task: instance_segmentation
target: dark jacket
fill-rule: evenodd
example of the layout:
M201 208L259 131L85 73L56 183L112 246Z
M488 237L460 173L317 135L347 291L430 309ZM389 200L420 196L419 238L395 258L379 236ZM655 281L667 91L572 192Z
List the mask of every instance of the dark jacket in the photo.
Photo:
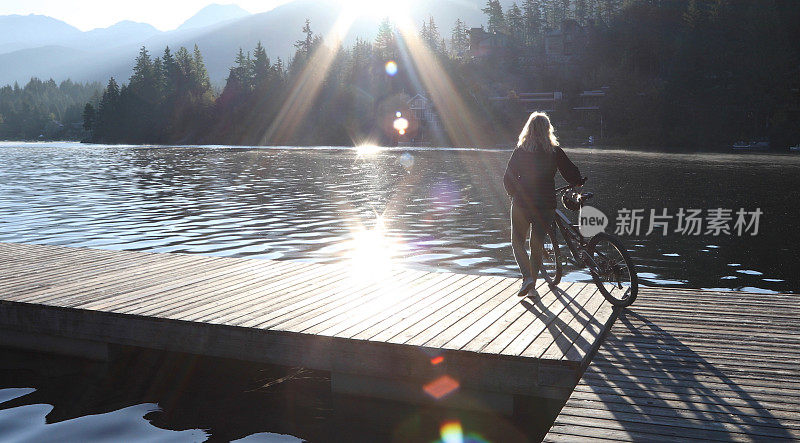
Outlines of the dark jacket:
M512 197L514 204L526 208L556 208L555 191L555 173L557 169L566 181L573 185L581 184L581 175L579 170L569 159L560 147L555 147L553 152L537 149L529 151L518 148L514 150L508 164L504 177L504 185L507 193Z

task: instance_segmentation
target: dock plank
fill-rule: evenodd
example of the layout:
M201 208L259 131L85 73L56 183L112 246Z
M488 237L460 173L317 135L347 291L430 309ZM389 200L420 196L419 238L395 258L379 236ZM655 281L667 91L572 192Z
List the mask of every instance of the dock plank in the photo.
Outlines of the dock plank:
M557 317L531 309L515 294L521 280L513 278L424 271L392 265L383 270L366 270L349 261L332 264L129 251L104 250L58 246L0 243L0 282L0 331L31 335L31 342L57 338L101 344L134 346L310 368L330 371L337 387L350 390L348 380L372 380L357 390L404 401L438 401L421 390L423 385L445 374L457 379L465 394L453 396L455 404L479 406L472 394L484 396L507 414L517 395L565 399L584 365L592 356L588 353L558 354L580 337L589 342L602 340L590 313L609 311L604 301L593 296L595 286L582 283L563 283L555 294L542 283L539 288L544 306L558 306ZM556 318L575 330L548 351L548 367L539 366L540 356L509 355L505 352L532 329L537 336ZM420 392L392 392L391 386L419 386ZM446 364L435 366L431 356L442 356ZM521 342L526 348L533 339L527 337ZM580 304L567 308L576 296ZM560 291L569 291L566 301ZM548 346L557 339L549 336Z
M544 441L604 440L633 441L718 440L725 441L800 441L800 356L800 296L785 294L762 294L692 290L668 290L643 288L635 304L620 314ZM578 358L571 350L565 353L564 358Z
M407 305L388 316L382 318L377 322L364 328L360 325L344 331L340 335L348 338L369 339L382 332L395 328L408 327L419 315L426 316L435 308L448 300L452 300L452 295L464 294L471 285L477 284L480 280L478 276L472 275L459 275L455 281L423 298L411 300Z
M391 319L379 328L370 328L354 336L355 339L382 341L390 340L406 331L409 335L413 335L435 323L436 319L444 317L473 298L502 281L500 277L479 276L458 289L461 290L448 292L443 297L433 300L430 305L419 304L415 312L413 311L406 312L407 316L402 316L398 322Z

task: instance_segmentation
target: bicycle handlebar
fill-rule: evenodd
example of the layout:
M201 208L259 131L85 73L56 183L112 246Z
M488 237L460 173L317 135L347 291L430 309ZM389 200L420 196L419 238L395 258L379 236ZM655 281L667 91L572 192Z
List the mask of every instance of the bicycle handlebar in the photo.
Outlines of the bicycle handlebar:
M569 184L555 189L556 194L557 193L562 192L582 185L585 184L588 179L588 177L583 177L580 182L579 184L574 184L576 185Z

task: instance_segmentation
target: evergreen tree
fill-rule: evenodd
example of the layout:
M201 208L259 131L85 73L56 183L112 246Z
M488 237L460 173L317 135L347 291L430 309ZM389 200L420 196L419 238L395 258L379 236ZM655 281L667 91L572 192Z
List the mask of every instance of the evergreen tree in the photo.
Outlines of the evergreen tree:
M389 19L385 17L382 21L379 27L375 42L374 48L381 64L387 61L396 59L396 44L394 30L393 26Z
M532 46L541 39L543 25L541 4L539 0L524 0L522 9L523 11L523 18L525 33L524 41L527 46Z
M694 28L700 25L702 21L703 14L701 10L698 5L696 0L690 0L687 6L686 10L683 15L683 19L686 24L689 28Z
M276 60L275 64L273 66L273 72L279 81L282 81L285 77L286 74L283 61L279 56Z
M311 28L310 19L306 18L302 31L305 36L305 38L297 41L294 45L296 49L296 53L295 58L300 57L306 59L310 56L313 44L314 38L314 34Z
M86 103L82 116L83 118L83 128L88 131L92 131L95 126L96 116L96 112L94 106L90 103Z
M558 6L558 0L541 0L542 4L542 13L544 28L547 29L555 29L559 27L561 18L560 8Z
M158 135L154 133L155 123L155 110L161 98L161 92L159 86L160 81L156 72L154 65L146 48L142 47L138 56L123 100L121 95L121 109L131 117L125 123L126 129L132 136L134 142L144 142L153 141Z
M606 23L610 23L613 18L620 10L622 5L621 0L598 0L600 8L600 16Z
M177 66L174 58L168 45L164 50L161 60L162 68L161 66L163 87L163 95L169 97L173 96L177 89Z
M265 49L259 40L253 54L253 81L256 88L263 88L267 86L271 80L273 68L268 57Z
M459 18L457 19L451 32L450 44L451 52L454 57L464 56L469 48L469 42L467 34L467 28L463 21Z
M103 93L99 103L95 125L94 141L114 141L120 136L119 129L121 125L119 108L120 102L120 89L115 79L111 77Z
M563 21L569 19L574 18L574 15L571 0L560 0L559 11L559 21L558 25L560 26Z
M435 52L441 51L441 41L442 39L437 26L432 16L430 16L427 22L423 23L420 33L421 38L428 48Z
M589 9L589 0L574 0L574 19L582 25L586 25L590 14Z
M505 31L506 27L505 19L502 8L499 0L487 0L487 6L481 10L487 15L488 23L488 33L502 32Z
M97 83L82 84L66 80L57 85L54 80L43 81L37 78L32 78L24 87L19 84L0 86L0 139L24 140L37 139L81 139L85 137L82 127L83 120L82 112L86 103L91 102L95 107L103 87Z
M526 38L525 35L525 24L522 10L518 6L515 2L507 11L505 19L509 36L516 42L524 42Z
M133 70L133 74L130 79L130 83L132 84L144 86L152 80L154 76L154 70L152 61L146 47L142 46L140 49L139 55L137 56Z
M519 0L502 15L503 31L527 47L521 56L534 60L542 45L545 25L558 26L562 18L573 16L582 23L599 18L605 22L601 32L592 33L587 51L577 47L574 54L584 62L570 69L571 80L544 63L530 63L521 71L504 58L458 60L458 55L468 49L467 26L457 19L448 43L454 60L443 61L442 68L460 92L470 95L465 102L484 124L480 130L500 139L513 135L520 110L489 105L497 89L529 90L610 86L602 104L605 134L641 144L653 140L678 146L705 145L768 135L786 146L800 141L800 125L796 111L797 70L799 34L792 24L800 21L800 10L774 1L767 7L741 2L694 2L604 0ZM271 64L265 48L259 43L251 54L239 49L222 92L215 102L213 117L207 110L213 100L204 63L197 47L193 55L184 48L152 60L145 49L139 52L129 84L119 86L113 78L99 96L86 95L79 105L58 99L81 87L71 82L31 80L28 84L0 87L0 137L37 137L57 119L67 119L92 130L95 139L105 142L133 142L148 134L147 118L154 118L157 138L162 143L178 142L263 143L264 128L272 122L292 89L284 85L297 83L305 62L320 41L307 22L288 73L280 58ZM357 38L355 45L335 53L322 85L298 127L285 141L295 144L332 144L385 134L384 118L402 108L407 98L398 92L418 93L421 86L406 75L386 76L383 63L398 57L396 34L389 20L384 20L374 44ZM445 47L434 21L426 19L419 38L430 47L444 52ZM488 2L487 13L501 9L497 0ZM152 90L161 91L152 103L141 99L152 95ZM568 128L571 114L562 119ZM390 143L396 140L385 138L377 142ZM742 65L741 60L757 61Z
M199 96L211 90L211 82L201 53L196 43L193 50L193 72L192 83L195 93Z
M162 61L160 57L156 57L153 61L153 70L157 83L157 89L163 100L164 89L164 85L165 79L163 65Z

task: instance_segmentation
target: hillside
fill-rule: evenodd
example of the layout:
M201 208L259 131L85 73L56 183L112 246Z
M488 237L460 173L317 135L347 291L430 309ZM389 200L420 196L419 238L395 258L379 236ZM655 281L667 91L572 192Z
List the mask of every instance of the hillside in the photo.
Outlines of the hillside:
M126 81L131 72L131 62L143 44L154 54L160 54L167 45L173 48L184 46L191 48L197 43L203 53L213 83L221 84L227 76L229 68L238 49L251 50L258 41L262 42L271 58L282 57L286 62L294 52L293 43L302 37L301 29L306 18L311 19L313 32L324 35L329 32L340 12L340 3L333 0L295 0L267 12L230 19L228 15L240 14L244 11L237 7L212 5L223 9L210 9L221 11L217 22L199 28L193 24L208 23L209 7L202 10L176 30L168 32L159 32L148 25L124 22L109 28L82 33L75 29L79 36L62 29L65 36L61 41L48 40L37 49L29 44L22 50L0 51L0 85L15 82L25 83L32 76L62 80L68 78L78 81L106 81L110 75ZM460 18L469 25L478 26L484 22L481 0L441 0L434 2L418 2L410 13L416 23L421 23L432 15L438 24L442 35L448 39L455 19ZM346 43L352 43L358 37L373 39L378 27L375 18L365 17L354 22L346 39ZM5 28L0 28L0 42L10 43ZM65 48L62 54L53 52L53 45Z

